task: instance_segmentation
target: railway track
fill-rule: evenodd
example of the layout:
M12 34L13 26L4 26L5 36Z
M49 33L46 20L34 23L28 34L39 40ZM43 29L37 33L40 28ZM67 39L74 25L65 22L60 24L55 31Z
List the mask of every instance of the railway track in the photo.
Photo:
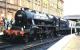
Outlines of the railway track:
M35 47L43 45L45 44L46 45L50 43L55 42L62 38L63 36L55 38L51 39L53 38L51 38L40 40L27 43L18 44L14 43L12 44L8 43L10 44L4 43L1 45L0 46L0 50L25 50L33 48L37 48Z
M49 45L47 44L53 43L54 41L54 43L59 40L59 38L55 38L57 39L46 41L47 42L43 42L36 44L34 44L30 46L23 49L24 50L34 50L32 49L36 50L37 48L41 48L40 49L45 46L48 48Z

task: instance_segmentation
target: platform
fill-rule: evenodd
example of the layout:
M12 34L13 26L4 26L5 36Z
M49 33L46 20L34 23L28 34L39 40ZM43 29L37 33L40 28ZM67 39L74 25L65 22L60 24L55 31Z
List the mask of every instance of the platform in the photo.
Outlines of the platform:
M56 43L46 50L80 50L80 36L79 35L71 34L69 35L68 35L64 37Z

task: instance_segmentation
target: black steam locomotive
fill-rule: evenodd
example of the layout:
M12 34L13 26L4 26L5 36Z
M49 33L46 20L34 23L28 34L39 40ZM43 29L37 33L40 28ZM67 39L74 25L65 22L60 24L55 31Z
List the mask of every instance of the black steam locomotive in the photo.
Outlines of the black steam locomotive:
M12 25L11 29L8 30L4 30L4 36L8 37L12 39L23 39L28 41L33 40L37 40L44 39L49 37L54 38L52 37L57 37L59 33L60 34L68 34L70 30L69 29L67 21L63 21L59 18L54 17L56 16L46 14L39 12L33 11L35 10L30 10L26 8L20 10L18 10L15 15L15 23Z
M60 20L59 22L59 26L58 30L59 28L58 34L65 35L70 34L69 22L68 21Z

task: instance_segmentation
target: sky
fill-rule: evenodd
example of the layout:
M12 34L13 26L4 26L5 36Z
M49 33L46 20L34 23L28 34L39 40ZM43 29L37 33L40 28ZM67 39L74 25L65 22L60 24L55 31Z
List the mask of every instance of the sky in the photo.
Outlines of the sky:
M63 7L64 13L63 12L64 16L69 15L80 15L80 0L64 0L64 9Z

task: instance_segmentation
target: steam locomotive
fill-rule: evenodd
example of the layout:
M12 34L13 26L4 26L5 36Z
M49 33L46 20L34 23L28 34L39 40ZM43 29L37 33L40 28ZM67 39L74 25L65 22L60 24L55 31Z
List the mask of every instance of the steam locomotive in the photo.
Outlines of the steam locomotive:
M59 36L57 35L59 34L63 34L67 33L65 34L69 33L70 30L69 29L67 21L63 21L59 18L54 17L56 16L46 14L44 13L33 11L35 10L30 10L26 8L20 10L18 10L15 15L15 22L10 29L2 31L4 32L4 36L9 37L11 39L15 39L19 40L22 39L27 41L38 40L47 38L51 37L51 38Z

